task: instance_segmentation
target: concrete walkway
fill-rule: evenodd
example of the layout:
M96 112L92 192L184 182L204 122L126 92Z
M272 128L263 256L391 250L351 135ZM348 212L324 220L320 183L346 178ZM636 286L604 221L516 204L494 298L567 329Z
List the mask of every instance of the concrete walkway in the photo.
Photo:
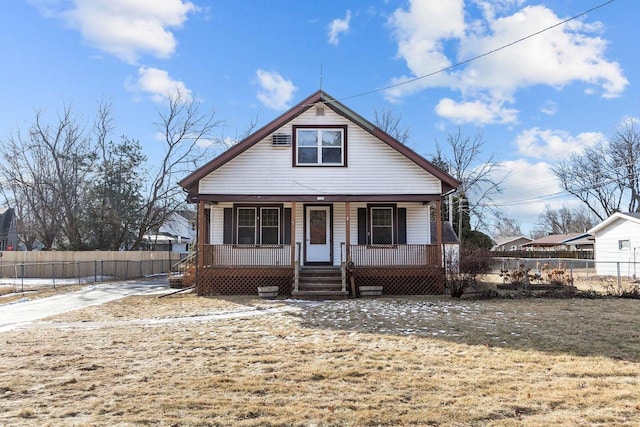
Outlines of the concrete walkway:
M95 285L90 285L78 291L58 295L40 299L20 301L0 306L0 333L18 328L40 319L91 306L102 304L129 296L134 295L163 294L172 291L169 287L167 276L157 276L157 277Z

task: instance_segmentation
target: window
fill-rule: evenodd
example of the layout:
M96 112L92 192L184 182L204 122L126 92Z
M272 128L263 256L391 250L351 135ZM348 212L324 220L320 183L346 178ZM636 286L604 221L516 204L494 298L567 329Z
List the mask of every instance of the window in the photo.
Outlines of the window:
M619 250L626 251L630 250L631 249L630 240L619 240L618 242Z
M280 244L280 209L272 207L239 207L237 210L237 237L236 242L239 244Z
M295 127L296 144L295 157L295 164L298 166L345 166L345 139L346 127L334 128L319 128Z
M394 244L393 221L393 207L371 207L371 244Z

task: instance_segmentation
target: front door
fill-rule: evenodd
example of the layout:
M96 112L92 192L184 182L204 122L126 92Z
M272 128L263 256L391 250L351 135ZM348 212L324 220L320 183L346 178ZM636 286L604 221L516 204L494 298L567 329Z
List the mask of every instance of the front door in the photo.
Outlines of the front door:
M331 211L329 206L306 206L306 227L305 246L306 262L311 263L331 263L331 228L330 213Z

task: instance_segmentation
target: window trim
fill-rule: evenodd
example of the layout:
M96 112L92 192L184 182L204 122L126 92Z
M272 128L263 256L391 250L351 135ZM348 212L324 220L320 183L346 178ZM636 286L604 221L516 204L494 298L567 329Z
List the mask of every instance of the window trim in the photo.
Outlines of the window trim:
M292 167L347 167L347 125L292 125ZM316 163L298 163L298 130L308 130L325 131L336 130L342 132L341 163L329 163L325 164L320 162ZM320 155L322 151L321 139L317 148Z
M630 239L622 239L618 240L618 250L621 251L630 251L631 249L631 243ZM626 241L626 245L622 244Z
M285 226L285 209L283 204L233 204L232 231L233 244L244 246L267 246L282 245L285 240L284 230ZM241 209L254 209L255 215L254 243L250 244L242 244L238 243L238 233L239 229L238 224L238 211ZM262 244L262 217L261 213L263 209L278 209L278 243L274 243Z
M398 209L397 204L367 204L367 245L373 247L389 247L398 245L399 235L398 231L399 226ZM373 243L373 224L372 211L377 208L384 208L392 210L392 243Z
M369 219L370 217L369 226L370 240L372 245L391 245L396 244L397 240L397 227L396 210L394 206L369 206ZM378 210L382 212L382 210L391 212L391 224L384 226L375 226L373 219L373 213ZM374 242L374 228L386 228L384 229L390 228L391 232L391 242L379 243Z

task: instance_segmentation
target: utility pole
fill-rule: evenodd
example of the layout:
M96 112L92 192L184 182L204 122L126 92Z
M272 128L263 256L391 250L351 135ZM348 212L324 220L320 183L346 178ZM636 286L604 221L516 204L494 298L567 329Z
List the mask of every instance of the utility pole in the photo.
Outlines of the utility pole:
M462 198L461 197L458 201L459 214L458 221L458 237L461 243L462 239L462 226L463 220L464 204L466 201L466 199Z

